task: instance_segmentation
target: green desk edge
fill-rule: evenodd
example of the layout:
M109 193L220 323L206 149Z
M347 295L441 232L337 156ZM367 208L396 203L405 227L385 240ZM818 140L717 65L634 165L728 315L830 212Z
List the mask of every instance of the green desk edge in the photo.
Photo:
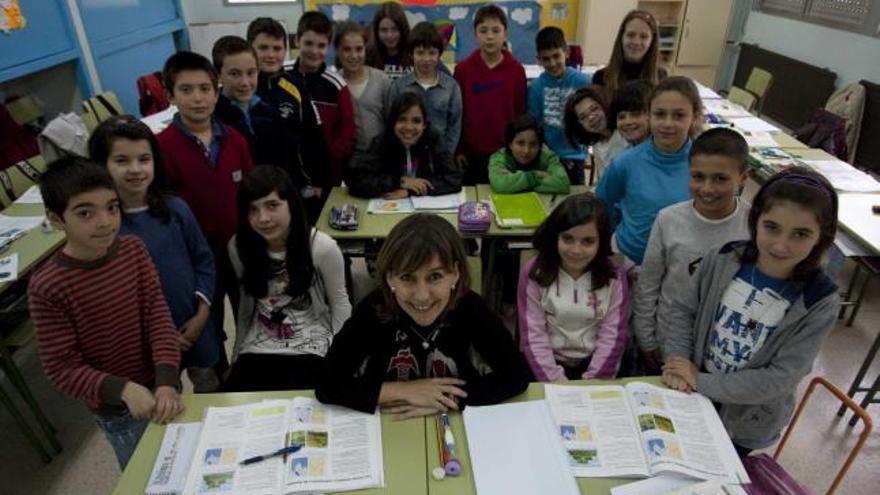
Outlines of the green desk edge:
M18 265L19 279L25 276L41 262L47 258L64 243L65 236L62 231L53 230L48 233L39 227L31 230L24 236L13 242L9 248L0 253L0 258L15 253L19 255ZM44 206L39 204L13 204L2 211L2 214L13 217L40 216L44 215ZM0 283L0 294L6 291L14 282Z

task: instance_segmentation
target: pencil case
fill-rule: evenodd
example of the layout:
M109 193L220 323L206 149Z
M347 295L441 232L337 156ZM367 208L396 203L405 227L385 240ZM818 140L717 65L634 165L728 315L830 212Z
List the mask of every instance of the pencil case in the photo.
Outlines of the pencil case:
M461 204L458 210L458 216L457 218L459 231L463 233L476 234L481 234L487 232L491 226L492 218L492 214L489 204L485 202L475 201L468 201Z

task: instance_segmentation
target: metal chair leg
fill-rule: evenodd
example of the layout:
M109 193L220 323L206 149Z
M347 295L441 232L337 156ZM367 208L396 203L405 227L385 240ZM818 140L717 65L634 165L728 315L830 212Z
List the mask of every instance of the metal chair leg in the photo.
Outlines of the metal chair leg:
M48 463L52 460L51 456L20 412L4 389L0 386L0 403L7 408L22 432L37 452L43 462Z
M848 390L847 395L852 398L859 390L861 383L880 349L880 333L878 333L856 376ZM847 406L843 405L839 409L837 413L838 416L843 416Z
M5 345L0 345L0 364L12 383L31 410L35 417L38 424L45 434L53 450L57 453L61 452L62 447L56 436L56 430L44 413L32 393L20 371L12 359L12 357Z
M854 304L852 301L853 292L856 282L860 275L862 267L856 259L855 267L844 296L847 299L841 305L838 317L840 319L844 318L847 309Z
M871 387L867 392L860 404L861 409L866 409L868 405L875 402L874 398L880 388L880 375L879 373ZM852 427L856 424L859 418L855 413L850 420L848 424Z
M869 283L872 277L870 273L866 273L861 283L858 295L849 317L845 325L848 326L852 326L853 322L859 311L865 295Z

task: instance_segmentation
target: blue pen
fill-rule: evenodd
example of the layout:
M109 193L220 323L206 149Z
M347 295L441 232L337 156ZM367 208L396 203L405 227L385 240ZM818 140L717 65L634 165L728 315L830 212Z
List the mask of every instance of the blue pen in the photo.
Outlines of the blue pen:
M281 456L299 451L303 446L302 444L298 444L279 449L272 453L248 458L240 462L240 465L249 465L255 463L260 462L266 459Z
M456 459L455 446L455 440L451 428L449 417L445 412L440 415L440 422L443 432L443 440L446 448L447 458L444 467L447 475L453 476L457 476L461 474L461 463Z

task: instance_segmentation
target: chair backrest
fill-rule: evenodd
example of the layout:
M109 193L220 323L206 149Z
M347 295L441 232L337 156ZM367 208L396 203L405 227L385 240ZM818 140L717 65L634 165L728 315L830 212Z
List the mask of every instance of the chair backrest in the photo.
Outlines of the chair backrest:
M4 208L8 206L29 188L37 183L41 174L46 170L46 162L40 154L28 159L20 161L5 170L0 171L0 207Z
M114 92L108 91L95 96L84 101L83 102L84 111L82 117L86 125L87 129L91 132L102 122L112 116L117 116L126 113Z
M748 111L752 111L754 109L757 99L753 93L735 86L732 86L729 91L728 98L731 102L735 103L743 107Z
M872 420L869 414L850 397L831 383L827 379L817 376L812 379L805 393L798 406L792 419L773 456L773 460L778 460L807 402L819 384L830 392L848 408L852 410L856 417L862 420L864 427L859 439L853 447L825 495L831 495L835 493L852 464L855 458L872 432Z
M759 99L763 99L771 87L773 80L773 75L768 71L758 67L754 67L751 71L746 83L745 89L753 93Z

